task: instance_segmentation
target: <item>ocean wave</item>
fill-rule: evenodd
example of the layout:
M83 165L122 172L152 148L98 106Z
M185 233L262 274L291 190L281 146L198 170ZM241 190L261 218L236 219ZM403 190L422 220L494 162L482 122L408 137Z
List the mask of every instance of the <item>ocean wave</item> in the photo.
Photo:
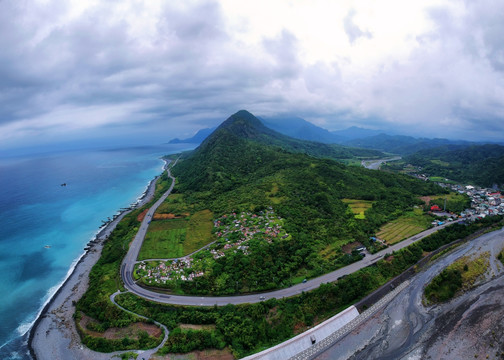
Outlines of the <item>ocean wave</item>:
M87 253L83 252L78 258L73 261L64 278L61 282L54 286L49 289L46 293L41 302L41 305L35 317L34 318L31 316L23 322L17 327L16 331L20 336L24 336L33 326L42 313L44 309L58 291L72 274L81 258Z

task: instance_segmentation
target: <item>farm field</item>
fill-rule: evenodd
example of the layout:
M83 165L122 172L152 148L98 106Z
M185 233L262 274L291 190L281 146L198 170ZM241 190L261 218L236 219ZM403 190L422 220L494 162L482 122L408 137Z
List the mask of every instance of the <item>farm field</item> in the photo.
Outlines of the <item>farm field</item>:
M430 227L431 218L422 215L421 210L416 210L384 225L376 235L379 239L385 240L387 244L392 245L423 231Z
M213 213L208 210L204 210L195 213L185 218L177 219L158 220L152 221L150 225L139 255L138 260L161 258L175 258L184 256L193 252L213 241L212 232L213 225L212 221Z
M348 199L343 199L342 201L349 206L352 211L354 214L355 218L360 219L365 219L365 211L372 207L373 202L371 201L364 200Z

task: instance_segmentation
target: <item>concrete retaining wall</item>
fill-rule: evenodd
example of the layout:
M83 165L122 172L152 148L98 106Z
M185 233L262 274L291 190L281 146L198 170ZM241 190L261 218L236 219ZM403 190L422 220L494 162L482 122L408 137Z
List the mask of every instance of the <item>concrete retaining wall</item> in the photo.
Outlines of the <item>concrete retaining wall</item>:
M311 339L313 337L317 342L327 337L336 332L350 322L360 314L354 306L350 306L350 307L318 325L293 338L273 347L256 354L244 358L244 360L283 360L291 358L313 346Z

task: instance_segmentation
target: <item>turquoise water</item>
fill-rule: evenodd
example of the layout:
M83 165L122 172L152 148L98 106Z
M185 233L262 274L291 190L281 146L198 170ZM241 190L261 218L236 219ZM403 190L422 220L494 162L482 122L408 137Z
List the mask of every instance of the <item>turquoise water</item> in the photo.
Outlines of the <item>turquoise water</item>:
M150 180L161 173L163 164L159 156L187 149L187 144L165 145L164 146L101 150L84 150L17 157L0 156L0 295L0 358L20 359L29 358L26 349L26 334L44 305L68 275L69 270L82 254L87 242L93 238L103 221L117 213L119 209L136 202L143 193Z

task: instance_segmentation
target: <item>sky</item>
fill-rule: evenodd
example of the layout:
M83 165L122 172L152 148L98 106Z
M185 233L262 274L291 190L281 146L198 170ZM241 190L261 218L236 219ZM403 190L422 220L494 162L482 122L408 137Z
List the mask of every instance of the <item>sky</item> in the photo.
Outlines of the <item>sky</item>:
M238 110L245 109L259 116L295 115L331 131L356 126L417 136L502 141L504 137L504 3L500 0L405 1L401 0L360 1L308 0L245 1L239 0L120 0L0 0L0 147L2 151L35 144L94 142L134 143L165 142L175 137L188 137L200 129L217 125Z

